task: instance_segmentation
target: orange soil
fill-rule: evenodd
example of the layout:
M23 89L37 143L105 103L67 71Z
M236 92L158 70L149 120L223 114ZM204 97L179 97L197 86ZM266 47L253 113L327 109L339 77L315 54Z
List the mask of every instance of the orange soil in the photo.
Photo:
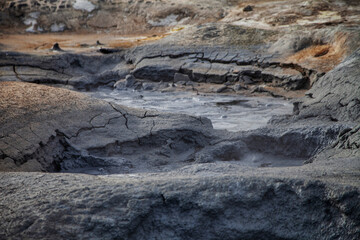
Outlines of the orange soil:
M296 53L288 58L287 62L297 63L302 65L302 66L318 70L318 71L325 72L329 71L341 62L346 54L347 50L346 45L347 35L338 35L332 43L328 44L311 46Z
M63 50L71 52L87 52L91 53L102 47L105 48L127 48L139 45L145 42L154 41L158 40L166 36L166 34L147 36L129 36L109 34L83 34L61 33L30 34L22 34L0 35L0 50L12 51L36 54L54 54L54 52L48 50L57 42ZM104 45L97 46L95 41L98 41Z

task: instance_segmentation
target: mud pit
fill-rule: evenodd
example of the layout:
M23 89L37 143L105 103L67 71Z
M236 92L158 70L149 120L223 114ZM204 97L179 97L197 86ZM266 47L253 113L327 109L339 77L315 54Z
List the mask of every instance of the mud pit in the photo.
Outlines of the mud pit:
M283 239L360 239L360 233L360 99L360 60L359 39L360 6L358 1L343 0L285 1L220 1L216 0L182 1L91 1L68 0L64 1L7 1L0 4L0 178L0 239ZM49 51L56 41L64 51Z
M254 130L266 126L272 116L279 115L291 114L293 106L288 101L266 97L245 97L230 95L214 95L199 94L180 91L173 92L118 90L99 89L98 91L88 93L88 95L116 104L120 104L124 106L142 109L145 113L155 111L166 112L176 114L185 114L200 118L208 118L211 122L214 129L221 129L233 132ZM156 171L165 172L191 164L193 155L196 157L196 149L189 149L175 153L165 153L165 158L159 166L149 166L142 168L136 168L127 155L120 158L113 157L107 158L106 154L101 157L107 161L101 163L92 162L93 167L79 168L74 168L65 164L62 168L60 172L83 173L101 175L122 173L149 172ZM246 146L241 152L237 146L240 142L229 143L226 151L235 151L229 153L229 157L223 157L228 153L224 152L217 153L218 156L224 155L221 160L237 165L248 167L279 167L300 166L307 158L304 156L297 157L285 156L258 151L245 151ZM183 163L172 165L166 158L167 155L174 159L179 158L183 158ZM145 161L149 158L141 154L137 157ZM134 145L128 148L141 148L141 146ZM211 161L216 160L211 157L207 161ZM156 158L164 158L164 156L159 156ZM223 151L220 147L217 151Z
M201 94L180 91L174 92L142 91L125 90L125 91L103 89L99 91L89 93L90 96L102 99L107 101L126 106L150 111L153 110L164 112L185 114L200 117L205 117L211 120L214 129L225 129L232 132L253 130L261 127L265 127L270 119L276 115L288 115L292 113L293 107L291 102L285 100L267 97L249 97L229 95Z

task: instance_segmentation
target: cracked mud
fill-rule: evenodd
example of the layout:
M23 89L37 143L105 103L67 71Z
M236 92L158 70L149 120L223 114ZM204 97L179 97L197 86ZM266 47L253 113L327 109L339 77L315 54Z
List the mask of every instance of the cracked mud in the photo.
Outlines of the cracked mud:
M0 3L0 128L0 239L360 239L360 83L359 79L360 49L360 3L351 0L275 1L230 1L226 0L176 1L124 1L63 0L59 1L10 1ZM63 51L50 50L57 42Z

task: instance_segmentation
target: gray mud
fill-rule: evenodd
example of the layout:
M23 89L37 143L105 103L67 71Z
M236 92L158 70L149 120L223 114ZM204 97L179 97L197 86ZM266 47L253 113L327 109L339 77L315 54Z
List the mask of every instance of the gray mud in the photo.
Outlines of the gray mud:
M292 103L288 101L269 97L248 97L233 95L198 94L191 92L160 92L156 91L114 90L103 89L95 92L90 92L89 95L100 99L129 107L137 108L147 110L155 110L163 112L189 114L187 115L207 117L211 120L214 129L225 129L231 132L253 130L265 126L272 117L276 115L288 115L292 113L293 107Z

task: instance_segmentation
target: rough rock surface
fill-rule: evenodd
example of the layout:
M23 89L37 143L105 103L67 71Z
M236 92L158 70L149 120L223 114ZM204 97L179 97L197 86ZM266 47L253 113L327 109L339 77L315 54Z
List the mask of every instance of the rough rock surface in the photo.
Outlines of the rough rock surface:
M290 170L276 171L271 175L265 171L250 173L251 169L237 169L229 163L215 167L204 165L182 169L178 172L159 175L143 175L99 177L84 175L53 175L41 173L3 173L0 178L2 193L1 204L2 216L0 237L11 239L39 237L46 238L74 239L81 238L122 239L216 239L220 238L237 239L308 239L312 238L327 239L357 239L359 235L359 191L358 186L343 185L331 182L314 180L305 180L296 177L296 173ZM289 172L293 174L291 180L287 177Z
M67 30L76 31L107 31L118 32L122 34L129 34L149 32L155 33L170 29L177 25L198 23L212 21L216 21L222 18L224 11L223 7L226 1L210 1L203 0L195 2L187 1L177 1L173 0L167 1L147 1L137 0L133 1L123 0L102 1L86 0L63 0L57 1L31 0L21 1L11 0L0 4L1 18L5 20L1 22L2 29L9 31L14 31L14 26L19 30L30 32L59 32Z
M75 31L109 31L125 34L163 31L178 26L220 21L237 25L268 29L273 28L280 29L288 27L299 26L311 27L315 25L349 25L356 26L360 20L356 17L359 12L359 3L355 0L340 0L332 1L328 0L307 2L294 0L284 1L275 4L271 1L259 1L251 4L253 11L243 11L245 7L249 5L249 1L219 0L200 0L196 1L176 0L159 1L151 0L146 1L138 0L129 1L125 0L98 1L90 0L64 0L58 1L36 0L10 0L0 3L0 8L1 28L7 31L12 31L44 32L51 31L55 32L68 30Z
M300 118L306 118L318 116L319 117L323 116L335 121L348 121L359 122L360 118L360 80L359 82L360 71L359 67L360 61L360 48L334 69L318 80L311 89L306 93L306 97L299 105L297 110Z

